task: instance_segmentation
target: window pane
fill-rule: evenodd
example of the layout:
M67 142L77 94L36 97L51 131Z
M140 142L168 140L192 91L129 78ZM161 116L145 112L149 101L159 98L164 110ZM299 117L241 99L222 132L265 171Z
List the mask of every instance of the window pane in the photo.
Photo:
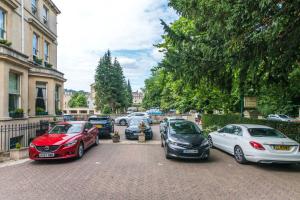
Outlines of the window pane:
M32 43L33 47L33 55L37 56L38 48L38 37L34 32L33 37L33 45Z
M19 106L19 95L9 94L9 111L15 111Z
M44 57L45 61L48 61L49 59L49 45L45 40L44 45Z
M1 39L5 39L5 13L1 8L0 10L0 37Z
M44 110L45 112L46 110L47 95L46 84L42 83L41 83L37 83L36 88L36 108L40 108Z
M9 93L12 94L18 94L20 93L19 88L20 88L19 83L19 75L18 75L14 73L9 73Z

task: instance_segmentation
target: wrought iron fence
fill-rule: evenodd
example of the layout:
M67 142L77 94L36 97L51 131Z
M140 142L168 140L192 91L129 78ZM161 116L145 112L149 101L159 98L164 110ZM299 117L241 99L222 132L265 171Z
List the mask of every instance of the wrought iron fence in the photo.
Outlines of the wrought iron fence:
M10 151L10 149L16 148L16 144L18 144L18 143L23 147L28 147L31 141L36 137L41 135L45 133L45 131L49 129L49 122L47 121L41 121L37 123L19 124L1 125L0 128L0 152L6 152Z

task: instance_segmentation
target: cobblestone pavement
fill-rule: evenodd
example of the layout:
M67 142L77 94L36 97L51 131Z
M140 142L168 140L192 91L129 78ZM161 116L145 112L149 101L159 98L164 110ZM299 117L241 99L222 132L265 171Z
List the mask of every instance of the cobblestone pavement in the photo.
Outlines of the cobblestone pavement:
M144 145L130 144L103 144L89 149L81 160L36 162L30 161L17 165L0 168L0 200L8 200L29 199L27 200L44 199L58 200L67 199L101 200L112 199L124 200L129 199L149 199L153 200L160 199L201 199L205 200L214 199L240 200L245 199L270 199L275 200L300 199L300 166L268 165L258 165L254 164L242 165L237 164L231 156L218 150L212 150L210 160L205 162L195 161L165 160L162 148L157 144L148 143Z

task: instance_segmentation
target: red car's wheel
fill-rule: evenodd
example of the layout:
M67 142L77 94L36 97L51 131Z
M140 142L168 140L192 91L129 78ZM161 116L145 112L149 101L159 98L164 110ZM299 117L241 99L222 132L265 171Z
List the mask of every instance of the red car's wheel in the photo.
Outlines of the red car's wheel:
M82 143L83 142L81 142L78 147L77 152L77 157L78 159L82 158L82 157L84 153L84 147Z

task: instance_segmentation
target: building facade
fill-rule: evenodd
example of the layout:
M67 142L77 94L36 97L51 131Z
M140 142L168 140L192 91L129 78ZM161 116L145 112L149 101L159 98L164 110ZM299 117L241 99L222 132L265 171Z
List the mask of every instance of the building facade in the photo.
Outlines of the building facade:
M64 82L66 81L64 74L57 70L57 16L61 13L51 0L1 0L0 3L0 120L10 120L14 118L23 118L34 117L42 115L56 115L63 107Z
M132 92L133 99L133 103L134 105L138 105L142 104L143 98L144 98L144 94L141 92L139 92L138 90L134 92Z

